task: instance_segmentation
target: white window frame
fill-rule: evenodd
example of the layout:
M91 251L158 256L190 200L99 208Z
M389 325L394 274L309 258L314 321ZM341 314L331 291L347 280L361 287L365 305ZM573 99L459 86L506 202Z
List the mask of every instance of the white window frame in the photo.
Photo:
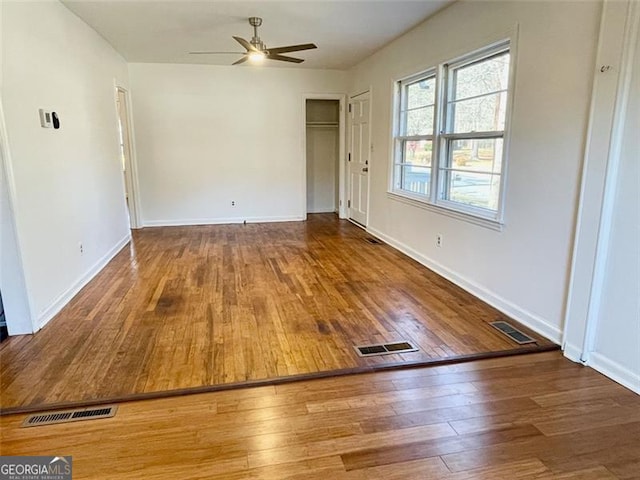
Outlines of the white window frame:
M397 92L398 106L395 110L396 116L396 134L394 137L394 153L392 161L392 171L393 191L400 191L409 196L426 200L430 197L433 190L433 179L436 163L437 165L436 149L437 127L438 89L438 80L436 67L430 69L397 82ZM433 106L434 110L433 119L433 127L431 132L423 135L406 135L406 126L403 117L403 112L408 112L406 95L404 93L409 86L424 80L432 79L433 77L435 87L434 100L434 104L422 106L421 108ZM407 141L419 141L421 140L432 141L432 159L430 167L419 167L430 169L430 177L429 194L422 194L405 190L400 188L404 172L404 167L412 164L405 163L404 154L404 146Z
M505 197L510 129L511 112L513 107L513 95L515 80L515 42L513 38L507 37L418 73L401 79L394 82L394 107L393 146L390 177L389 194L392 198L474 223L500 229L504 223ZM508 51L510 55L509 76L507 91L504 130L498 131L454 134L448 129L446 124L450 118L447 99L451 97L452 84L448 78L450 71ZM447 152L450 143L458 139L482 139L486 138L503 138L498 202L496 211L457 202L444 198L446 176L441 170L447 167ZM434 109L434 131L432 136L407 137L402 135L402 106L405 101L403 88L407 85L423 79L432 77L434 72L436 76L436 99ZM401 170L404 141L412 139L432 139L432 157L429 195L422 195L399 188L401 180L397 173Z

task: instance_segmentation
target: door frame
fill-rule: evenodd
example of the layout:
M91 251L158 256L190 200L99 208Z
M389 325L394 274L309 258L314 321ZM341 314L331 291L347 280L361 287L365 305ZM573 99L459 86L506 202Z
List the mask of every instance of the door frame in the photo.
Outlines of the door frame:
M339 218L346 218L346 183L345 179L346 171L346 147L345 143L346 135L345 123L346 115L346 95L338 93L318 94L306 93L302 95L302 156L303 160L302 165L302 221L307 219L307 144L306 131L306 100L335 100L339 101L339 128L338 132L339 144L339 185L337 185L339 202L338 203L338 212Z
M346 200L351 199L351 192L349 188L349 182L346 182L345 189L345 212L345 216L340 218L345 218L352 222L353 224L367 230L369 223L371 189L371 178L373 162L372 159L373 148L372 125L372 106L373 90L371 85L366 89L354 94L348 94L349 104L351 104L351 100L367 93L369 97L369 143L368 147L369 151L369 170L367 176L367 187L366 216L365 225L362 225L349 217L349 213L346 207ZM348 149L345 155L345 177L348 172L348 163L347 154L351 153L351 145L349 140L347 147ZM351 128L351 117L347 116L347 128ZM350 131L346 131L345 134L350 138Z
M115 100L117 120L120 123L120 113L118 110L119 94L122 93L125 100L126 130L127 140L124 147L128 149L128 156L129 164L125 165L124 180L125 193L128 197L128 204L130 228L135 229L143 228L140 213L141 212L138 193L139 189L137 161L134 138L133 119L131 107L131 97L128 89L115 83Z
M601 293L605 278L617 182L620 154L624 139L625 119L633 72L633 64L636 45L634 41L640 36L640 6L632 2L610 2L605 2L600 28L594 80L591 95L591 106L582 171L582 175L574 233L568 292L566 296L562 345L565 356L572 360L592 367L631 389L622 377L611 374L610 366L601 364L594 357L601 304ZM616 52L619 56L618 63L612 70L605 68ZM610 125L610 129L598 129L593 127L600 124ZM619 15L623 8L627 12L623 15ZM621 45L618 53L616 41Z
M0 97L0 167L3 171L4 185L8 201L6 206L8 218L3 219L9 226L11 237L8 242L2 242L0 253L0 286L2 290L6 324L10 336L35 333L41 328L34 314L35 310L32 297L27 287L28 282L27 273L24 267L24 255L18 217L16 213L17 201L17 191L11 154L5 120L3 104ZM3 259L5 255L9 258L15 258L15 263L8 268ZM5 282L7 278L11 279Z

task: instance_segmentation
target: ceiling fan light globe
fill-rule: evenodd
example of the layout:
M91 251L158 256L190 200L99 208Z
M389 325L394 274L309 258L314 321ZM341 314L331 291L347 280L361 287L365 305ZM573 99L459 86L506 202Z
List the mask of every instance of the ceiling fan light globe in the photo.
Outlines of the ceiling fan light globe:
M248 59L253 63L259 63L263 62L266 56L264 52L258 51L252 51L248 53Z

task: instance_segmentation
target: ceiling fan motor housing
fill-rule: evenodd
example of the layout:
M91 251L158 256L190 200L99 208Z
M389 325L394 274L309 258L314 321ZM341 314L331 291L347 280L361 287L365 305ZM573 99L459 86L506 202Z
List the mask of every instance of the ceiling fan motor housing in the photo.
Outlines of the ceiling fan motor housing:
M266 51L266 45L263 43L258 35L257 29L262 23L262 18L258 17L249 17L248 20L250 24L254 29L254 33L253 37L250 42L257 50L262 51Z

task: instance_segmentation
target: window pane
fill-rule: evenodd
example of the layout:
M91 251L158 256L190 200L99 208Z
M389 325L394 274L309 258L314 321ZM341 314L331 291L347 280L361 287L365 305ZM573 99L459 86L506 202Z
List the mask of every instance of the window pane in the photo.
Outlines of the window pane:
M447 176L448 186L448 200L467 205L475 206L497 211L500 186L500 175L496 175L468 172L450 171Z
M429 107L425 107L414 110L411 110L405 113L405 122L406 127L404 135L408 136L415 135L433 135L433 126L434 106Z
M407 163L418 166L426 166L430 167L432 162L432 141L428 140L416 140L414 141L405 141L403 148L403 163Z
M454 71L454 78L453 99L462 99L483 94L507 89L508 85L510 56L509 52L459 68Z
M493 131L504 131L507 97L507 92L502 92L494 94L450 104L451 113L452 117L453 133L459 133Z
M409 166L404 165L400 167L401 169L401 177L400 188L410 192L425 195L429 195L430 185L430 179L431 169L427 167Z
M409 109L435 104L435 77L431 77L411 84L407 86L405 91L407 97L406 108Z
M496 211L498 207L498 202L500 187L500 179L503 145L503 139L461 139L450 142L448 151L447 168L443 170L446 186L444 198L462 204L480 207Z
M497 174L501 174L501 165L503 154L503 139L466 139L451 141L449 150L448 167L454 169L472 172L480 172Z

